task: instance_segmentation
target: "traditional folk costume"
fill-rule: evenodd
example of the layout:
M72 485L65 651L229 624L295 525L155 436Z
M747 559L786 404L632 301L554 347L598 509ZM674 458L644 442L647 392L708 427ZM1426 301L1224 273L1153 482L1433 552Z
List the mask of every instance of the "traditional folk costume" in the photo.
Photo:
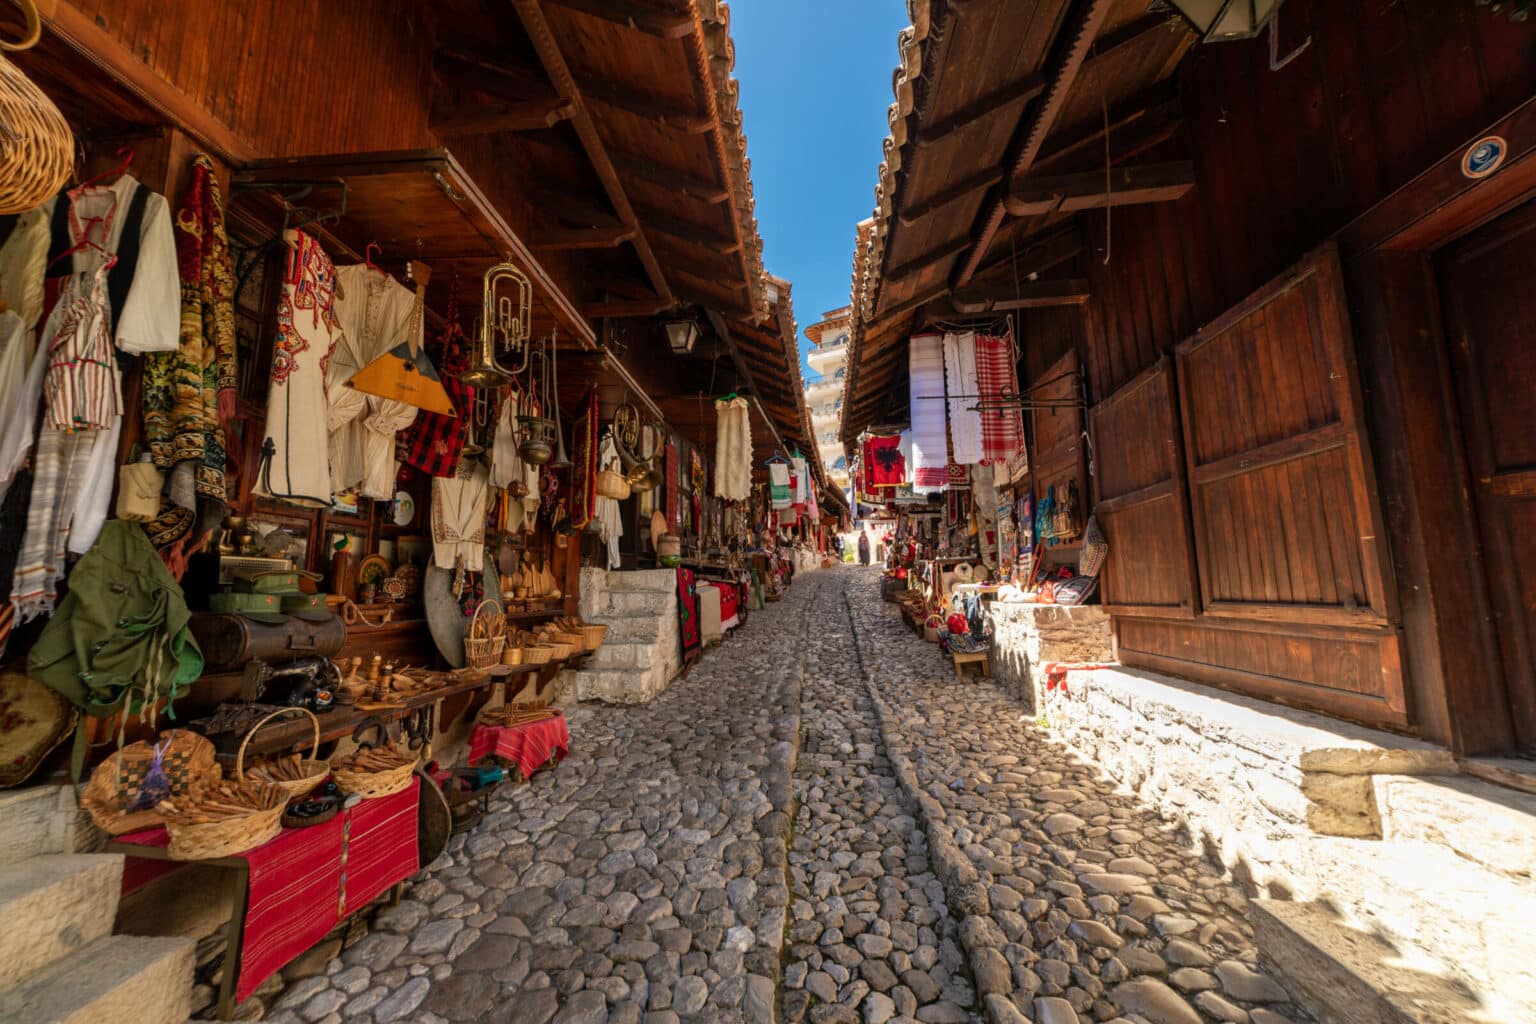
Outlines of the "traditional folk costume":
M314 238L291 229L284 236L288 246L288 260L279 301L277 336L274 345L262 465L255 486L257 493L303 505L325 507L331 504L332 480L327 455L327 364L341 333L336 314L336 268Z
M727 401L717 400L715 404L717 412L717 439L716 450L715 497L729 501L744 501L749 498L751 489L752 456L749 409L746 399L736 398Z
M467 475L449 478L437 477L432 479L432 500L431 523L435 566L458 573L483 571L485 524L489 485L488 472L477 461Z

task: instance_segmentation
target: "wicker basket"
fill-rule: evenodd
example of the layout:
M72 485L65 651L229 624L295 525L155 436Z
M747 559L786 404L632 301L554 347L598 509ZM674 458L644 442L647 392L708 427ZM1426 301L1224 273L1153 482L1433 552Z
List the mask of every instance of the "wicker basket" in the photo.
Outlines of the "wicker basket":
M81 798L81 803L98 827L109 834L116 836L158 827L165 823L156 807L133 810L155 757L156 742L140 741L124 747L96 768ZM168 784L167 798L180 797L206 784L218 781L222 774L213 744L204 737L187 730L173 730L157 738L157 743L166 745L162 752L162 768Z
M546 645L550 648L551 654L551 660L562 660L570 657L577 649L576 645L568 642L560 641L551 639L546 641Z
M575 650L586 650L586 640L583 632L567 630L567 631L554 632L549 635L550 642L561 643L571 646Z
M505 666L519 666L523 664L524 656L524 648L509 644L504 647L501 659L501 664Z
M345 793L358 795L366 799L388 796L401 792L410 785L416 765L416 759L393 748L388 747L403 758L405 762L398 766L383 770L362 770L351 767L350 757L338 761L332 765L332 773L337 784Z
M554 656L554 649L550 645L537 643L522 648L524 663L530 665L543 665L549 663Z
M234 856L258 847L275 837L281 829L281 818L288 802L288 793L278 786L250 781L239 784L240 793L251 803L250 813L209 822L188 821L178 809L166 810L166 827L169 835L168 856L176 860L200 860Z
M281 708L260 719L244 737L237 753L235 779L240 782L248 781L244 763L247 748L259 729L272 720L289 713L301 713L310 719L313 729L312 743L309 755L298 763L302 777L295 779L288 779L269 776L264 773L250 776L251 780L275 785L287 792L290 800L307 795L320 785L330 773L329 762L316 758L320 741L320 723L318 717L308 709L298 706Z
M73 168L75 140L67 122L53 101L16 65L0 54L0 124L4 125L9 138L0 151L0 214L13 214L28 211L60 191ZM17 42L0 41L0 50L19 51L32 47L41 36L41 23L36 5L32 0L18 0L26 22L25 37Z
M586 651L594 651L602 646L609 628L607 624L584 624L580 629L583 639L583 646Z
M479 638L473 636L481 616L493 602L504 620L504 610L499 602L486 598L477 606L464 642L466 664L473 668L487 668L500 664L506 641L504 627L492 630L491 635Z

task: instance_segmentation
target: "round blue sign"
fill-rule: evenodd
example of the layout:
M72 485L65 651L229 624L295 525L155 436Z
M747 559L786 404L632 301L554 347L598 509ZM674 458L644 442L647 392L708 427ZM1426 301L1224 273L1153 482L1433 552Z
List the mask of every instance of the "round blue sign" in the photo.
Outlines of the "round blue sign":
M1507 142L1500 136L1487 136L1472 144L1465 153L1462 162L1462 173L1468 178L1479 179L1490 175L1501 166L1507 154L1508 148Z

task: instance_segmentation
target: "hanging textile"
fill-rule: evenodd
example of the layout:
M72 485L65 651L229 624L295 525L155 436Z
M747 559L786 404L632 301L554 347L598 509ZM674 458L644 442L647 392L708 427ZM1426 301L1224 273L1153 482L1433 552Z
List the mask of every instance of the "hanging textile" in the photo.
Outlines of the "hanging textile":
M944 400L944 338L938 334L913 335L909 344L909 386L912 441L911 476L917 490L938 490L947 485L948 445L946 431L946 404Z
M727 401L718 399L715 403L717 414L717 435L714 496L731 501L744 501L749 497L751 486L752 456L749 409L746 399L738 397Z
M680 484L681 462L676 444L669 441L665 446L664 464L665 496L664 515L666 519L668 531L675 534L679 532L681 518L680 497Z
M185 197L174 224L181 289L180 341L176 352L150 354L145 357L143 383L144 434L155 466L170 477L169 496L173 506L161 527L150 532L162 541L213 529L224 516L226 498L226 425L234 419L238 379L233 303L233 277L225 228L223 201L210 159L201 153L194 159ZM181 511L200 508L200 529L191 531L192 521Z
M419 410L405 402L361 392L346 386L353 375L404 341L420 350L424 319L419 294L365 263L338 268L335 311L342 333L326 367L326 388L329 404L329 447L335 493L357 488L363 496L381 500L393 499L395 491L395 435L413 422Z
M458 320L456 283L451 289L444 329L439 340L439 379L456 414L448 415L424 409L420 410L405 435L404 461L433 477L450 477L456 474L477 397L476 389L461 381L458 376L469 368L464 332Z
M312 237L289 229L284 236L289 252L279 301L277 334L274 342L262 464L254 489L260 494L308 506L330 506L332 481L328 455L327 361L342 332L335 313L337 279L334 264Z
M949 429L954 462L964 465L976 464L983 458L981 414L973 410L977 403L978 387L975 338L975 332L947 333L943 340L944 363L948 400Z
M619 542L624 533L619 501L598 495L595 500L595 519L599 525L599 536L607 548L607 567L611 570L620 569L622 562ZM598 463L605 466L618 460L616 444L610 433L604 437L599 447Z
M881 490L898 487L906 481L906 468L905 459L900 450L900 436L873 436L867 439L864 446L865 483L870 492L875 496L875 500L882 500Z
M682 661L685 667L697 658L702 641L699 620L695 572L690 569L679 567L676 571L677 593L677 611Z
M479 573L483 569L486 513L488 497L488 474L482 465L476 462L467 474L451 478L435 477L432 481L431 527L434 552L434 564L441 569Z
M990 569L997 569L1000 563L998 536L998 497L990 469L978 467L972 469L975 525L977 529L981 561Z
M794 455L791 459L791 505L798 511L803 513L806 508L808 480L807 461L802 457Z
M571 490L572 499L569 511L572 529L582 530L596 515L596 479L599 466L598 457L598 403L597 388L593 386L582 403L582 413L576 422L572 449Z
M977 335L975 339L975 358L978 389L982 402L994 406L981 412L982 465L1008 464L1024 447L1021 409L1016 407L998 408L999 403L1017 399L1018 385L1013 345L1010 336Z
M786 461L775 461L768 464L770 486L769 490L771 507L775 510L782 510L792 506L792 492L790 480L791 467Z
M6 311L20 318L25 358L29 361L35 349L36 333L44 308L44 284L50 237L50 226L46 206L21 213L0 249L0 303Z

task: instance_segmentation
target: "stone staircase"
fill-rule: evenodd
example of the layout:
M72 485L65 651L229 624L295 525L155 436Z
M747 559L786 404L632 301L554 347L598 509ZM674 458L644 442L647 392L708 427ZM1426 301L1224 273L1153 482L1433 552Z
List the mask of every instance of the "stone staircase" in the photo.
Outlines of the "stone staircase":
M589 657L582 669L562 674L562 691L578 700L625 704L646 703L662 692L681 668L675 594L676 576L671 569L618 572L583 569L580 584L581 616L586 622L607 624L609 628L603 647Z
M136 937L112 934L121 887L123 858L119 855L62 853L8 843L0 852L0 1020L10 1024L183 1024L190 1014L194 945L192 939ZM3 810L26 818L46 813L30 802L57 804L57 787L39 787L7 796Z

